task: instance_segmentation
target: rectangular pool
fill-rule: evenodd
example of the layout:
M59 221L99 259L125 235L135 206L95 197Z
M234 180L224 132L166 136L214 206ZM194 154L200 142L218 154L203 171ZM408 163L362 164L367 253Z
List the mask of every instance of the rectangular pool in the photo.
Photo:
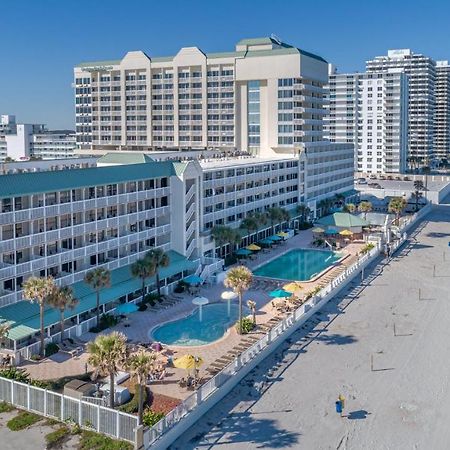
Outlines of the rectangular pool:
M338 252L304 249L293 249L256 269L253 273L257 276L290 280L307 281L320 273L340 259L344 256Z

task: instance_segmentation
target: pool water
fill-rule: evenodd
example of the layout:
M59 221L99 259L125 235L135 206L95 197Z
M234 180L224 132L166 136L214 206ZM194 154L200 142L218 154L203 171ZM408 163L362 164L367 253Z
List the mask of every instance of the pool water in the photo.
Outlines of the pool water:
M312 278L333 264L343 256L337 252L303 249L293 249L258 268L254 271L254 275L259 276L291 280L306 281Z
M231 304L230 313L228 317L228 306L226 301L222 303L203 305L202 321L200 323L199 312L199 308L195 309L192 314L184 318L169 322L158 327L151 333L151 339L165 344L181 346L199 346L208 344L217 340L223 336L228 328L238 320L239 314L239 309L237 304ZM247 314L246 310L243 314Z

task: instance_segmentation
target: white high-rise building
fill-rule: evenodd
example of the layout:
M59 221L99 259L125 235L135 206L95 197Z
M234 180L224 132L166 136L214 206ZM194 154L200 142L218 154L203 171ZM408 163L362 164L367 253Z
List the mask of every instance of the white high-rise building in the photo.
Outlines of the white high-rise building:
M338 74L331 74L329 82L329 115L326 120L326 135L331 142L353 143L355 150L355 171L367 173L404 173L407 167L408 85L407 75L400 69L390 69L386 72L372 73Z
M436 61L436 101L435 124L435 156L440 160L449 160L450 146L450 66L448 61Z
M81 152L121 150L204 149L221 149L247 151L265 156L281 153L294 153L323 141L324 87L328 77L327 62L321 57L271 38L245 39L238 42L234 51L222 53L205 53L196 47L183 48L173 57L151 57L140 51L127 53L122 60L81 63L74 68L77 140Z
M407 48L397 50L389 50L387 56L379 56L365 63L368 72L375 72L386 71L393 68L402 70L409 75L408 142L408 155L410 168L431 164L434 152L434 138L435 92L436 64L433 59L421 54L416 54Z

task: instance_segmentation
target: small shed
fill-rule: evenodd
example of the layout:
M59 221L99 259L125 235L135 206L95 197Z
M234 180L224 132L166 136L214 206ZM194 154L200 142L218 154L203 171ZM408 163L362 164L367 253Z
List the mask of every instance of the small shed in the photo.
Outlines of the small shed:
M77 379L74 379L65 384L63 394L66 396L78 399L80 399L84 396L91 396L95 393L97 389L95 384Z

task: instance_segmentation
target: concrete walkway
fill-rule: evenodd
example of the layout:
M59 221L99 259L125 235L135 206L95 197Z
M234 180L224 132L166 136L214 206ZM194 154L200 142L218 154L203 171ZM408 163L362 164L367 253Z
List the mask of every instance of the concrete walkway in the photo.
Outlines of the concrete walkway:
M450 415L449 365L450 343L448 336L450 317L449 291L450 287L450 227L450 207L438 207L419 226L412 238L388 264L382 261L372 267L364 286L354 283L345 294L331 302L275 354L258 367L236 388L178 441L171 449L241 449L273 448L361 450L366 449L401 450L445 450L449 448L450 432L447 422ZM335 401L340 393L346 397L345 418L335 413Z

